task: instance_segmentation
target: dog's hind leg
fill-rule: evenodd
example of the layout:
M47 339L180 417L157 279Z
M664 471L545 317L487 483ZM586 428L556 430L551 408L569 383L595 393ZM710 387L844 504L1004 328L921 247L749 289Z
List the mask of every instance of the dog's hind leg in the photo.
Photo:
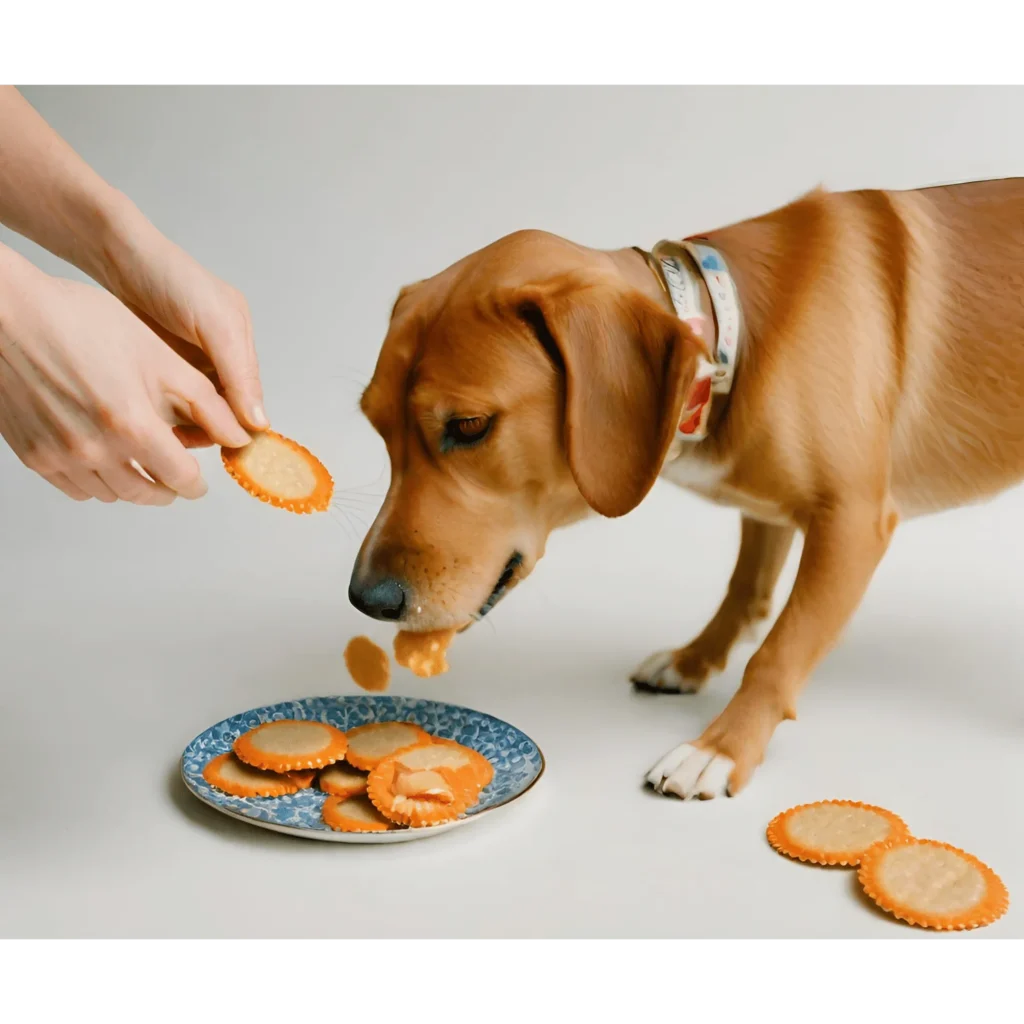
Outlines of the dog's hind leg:
M690 693L698 691L711 675L724 670L731 649L750 629L770 615L774 589L789 552L795 532L793 527L766 523L744 516L741 525L741 541L737 560L726 595L715 615L698 637L680 649L657 652L643 661L630 677L637 688L659 692Z

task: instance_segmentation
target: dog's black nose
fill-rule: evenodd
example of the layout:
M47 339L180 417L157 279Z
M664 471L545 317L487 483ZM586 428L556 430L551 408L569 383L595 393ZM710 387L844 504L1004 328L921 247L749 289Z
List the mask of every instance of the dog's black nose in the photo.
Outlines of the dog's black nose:
M353 578L349 588L349 599L356 609L372 618L392 621L401 619L405 609L406 595L403 586L396 578L386 577L364 583L358 582Z

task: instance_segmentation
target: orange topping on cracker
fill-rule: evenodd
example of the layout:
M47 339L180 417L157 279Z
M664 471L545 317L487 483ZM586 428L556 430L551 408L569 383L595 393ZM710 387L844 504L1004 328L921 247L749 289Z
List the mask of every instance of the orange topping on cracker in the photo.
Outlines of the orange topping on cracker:
M455 819L465 812L470 800L470 791L451 769L442 767L435 769L410 769L402 764L402 755L398 754L383 761L369 775L367 793L374 807L385 817L399 824L414 827L423 827L440 824ZM471 799L475 803L476 796L474 791Z
M430 742L431 738L423 729L412 723L390 721L386 722L372 723L354 728L347 733L348 745L346 760L354 767L365 770L371 770L383 759L407 747Z
M802 861L823 865L857 865L866 851L877 844L909 836L906 824L895 814L879 807L852 801L831 800L793 807L773 818L767 829L767 839L778 852Z
M318 784L320 789L327 794L342 797L346 797L365 794L367 786L367 777L366 772L361 771L342 763L336 763L322 770L319 776Z
M301 788L298 782L288 775L254 768L240 760L232 753L228 752L215 757L208 762L203 770L203 777L211 785L234 796L241 797L275 797L295 793Z
M428 632L419 632L399 631L395 637L394 650L397 663L413 672L417 676L427 678L446 672L449 667L445 655L448 647L455 634L455 630L447 629Z
M331 828L338 831L357 832L386 831L397 827L394 823L380 815L365 795L350 797L328 796L322 810L322 820Z
M992 923L1006 912L1010 901L1005 885L992 869L973 856L951 845L931 840L918 840L909 836L872 850L864 856L857 876L866 894L884 910L913 925L942 930L959 930L976 928Z
M344 657L349 673L358 686L370 692L380 692L387 689L390 679L390 663L387 653L366 636L357 636L349 641L344 653Z
M298 513L307 513L327 510L333 493L333 480L323 464L305 448L294 441L270 430L255 434L249 445L236 449L221 448L222 460L229 474L251 495L274 506Z
M234 752L241 760L254 767L281 772L324 767L344 757L347 745L345 733L326 723L302 720L282 720L263 724L239 737L234 744Z

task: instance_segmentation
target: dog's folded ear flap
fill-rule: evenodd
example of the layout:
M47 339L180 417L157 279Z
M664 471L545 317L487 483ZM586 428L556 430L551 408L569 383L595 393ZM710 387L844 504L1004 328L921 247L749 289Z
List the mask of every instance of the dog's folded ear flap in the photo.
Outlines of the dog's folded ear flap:
M514 299L516 316L527 324L565 376L564 442L570 468L583 497L596 512L607 517L621 516L636 507L652 487L660 471L677 428L683 402L694 373L701 344L683 322L637 290L625 289L617 281L577 281L566 279L518 289Z

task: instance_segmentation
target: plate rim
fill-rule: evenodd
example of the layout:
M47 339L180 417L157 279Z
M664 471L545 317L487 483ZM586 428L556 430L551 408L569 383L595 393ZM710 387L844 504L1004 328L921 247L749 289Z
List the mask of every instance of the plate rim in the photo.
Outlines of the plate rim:
M531 791L545 774L547 761L541 746L522 729L493 714L451 702L403 695L349 695L330 694L281 700L235 713L215 722L199 732L185 745L178 760L179 774L188 793L203 805L240 822L295 837L322 841L366 845L386 845L423 839L446 833L482 818L488 813L507 808ZM202 736L233 718L279 704L312 701L362 699L376 700L380 698L392 700L396 697L410 701L421 701L487 717L521 733L535 746L541 764L536 775L524 789L500 803L495 803L450 822L422 828L410 828L380 832L346 832L334 830L327 832L319 830L279 824L254 818L208 800L191 785L185 769L185 753ZM403 839L393 838L401 834Z

